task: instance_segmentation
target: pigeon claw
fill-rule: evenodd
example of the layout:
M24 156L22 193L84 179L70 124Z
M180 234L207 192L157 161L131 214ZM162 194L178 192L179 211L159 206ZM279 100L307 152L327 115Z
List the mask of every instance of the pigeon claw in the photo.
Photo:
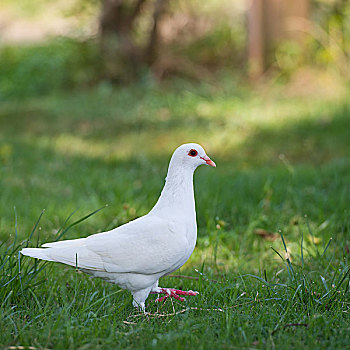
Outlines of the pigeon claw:
M171 297L182 302L185 301L185 298L181 297L180 295L190 296L194 296L200 293L191 290L189 291L184 291L175 289L165 288L161 288L159 292L157 293L161 294L165 294L164 296L156 299L156 302L162 302Z

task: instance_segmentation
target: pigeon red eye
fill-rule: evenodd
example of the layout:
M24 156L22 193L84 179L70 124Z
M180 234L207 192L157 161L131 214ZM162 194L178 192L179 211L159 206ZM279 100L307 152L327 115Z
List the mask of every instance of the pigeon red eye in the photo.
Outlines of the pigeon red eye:
M192 149L191 149L188 154L188 155L193 157L197 156L198 152L196 150Z

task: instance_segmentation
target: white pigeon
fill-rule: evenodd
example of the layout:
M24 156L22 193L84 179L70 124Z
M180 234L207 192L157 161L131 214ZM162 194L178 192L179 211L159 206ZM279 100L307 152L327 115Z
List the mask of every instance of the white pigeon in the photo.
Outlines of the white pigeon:
M148 214L112 230L92 235L85 238L43 244L42 248L25 248L20 252L24 255L44 260L58 262L77 267L84 272L116 284L122 288L130 291L133 296L133 305L145 312L145 301L150 293L166 294L156 301L163 301L169 297L173 297L181 301L185 300L179 295L197 295L197 292L158 287L158 279L180 268L189 258L195 247L197 235L197 229L193 182L193 175L196 168L201 165L205 164L216 167L215 163L207 156L204 150L200 145L192 143L182 145L176 149L171 158L164 187L156 204Z

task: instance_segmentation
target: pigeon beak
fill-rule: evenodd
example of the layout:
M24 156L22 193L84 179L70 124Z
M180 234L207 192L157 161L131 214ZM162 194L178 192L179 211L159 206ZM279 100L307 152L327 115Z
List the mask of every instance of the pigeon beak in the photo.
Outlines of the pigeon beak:
M202 156L201 159L202 159L207 163L205 164L209 165L213 167L217 167L216 166L215 162L210 159L206 154L203 158Z

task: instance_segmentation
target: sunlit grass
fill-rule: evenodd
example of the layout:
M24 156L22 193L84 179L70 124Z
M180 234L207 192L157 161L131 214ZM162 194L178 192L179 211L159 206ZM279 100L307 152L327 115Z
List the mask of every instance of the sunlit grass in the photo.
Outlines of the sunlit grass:
M192 277L165 277L161 285L198 290L202 293L183 304L155 305L153 296L146 302L152 316L146 318L136 314L131 306L130 295L102 281L92 279L64 266L50 264L38 277L48 281L18 297L17 302L3 304L0 326L2 331L1 345L30 345L40 348L109 348L116 345L125 348L143 347L180 348L185 346L205 348L239 346L262 348L288 348L287 344L344 348L348 338L346 334L349 299L345 281L340 288L341 298L329 309L327 298L334 297L332 285L346 275L349 262L349 193L350 173L348 132L350 125L350 98L287 98L273 94L268 97L256 92L241 91L229 86L194 85L185 82L161 87L140 85L116 89L105 86L85 91L8 102L0 105L0 213L0 238L6 247L14 238L15 208L19 243L27 238L42 209L46 209L30 245L54 239L68 215L74 211L77 218L108 204L103 210L68 231L65 238L75 238L110 229L145 214L156 202L163 184L170 155L180 143L192 141L201 143L217 164L217 168L202 167L195 173L195 183L198 229L197 247L189 261L177 274ZM291 280L287 256L299 275ZM22 258L29 267L33 262L28 258ZM319 302L315 301L328 292L332 292ZM281 240L280 231L286 243L287 252ZM305 282L312 287L298 287ZM11 260L16 268L17 256Z
M226 89L212 91L208 88L197 91L192 87L193 91L161 90L155 88L148 91L130 89L131 98L124 90L94 90L89 93L78 93L71 96L56 96L30 100L17 107L13 104L4 104L1 112L2 118L11 118L12 122L5 126L5 130L14 133L31 144L33 135L38 146L65 154L104 159L125 159L135 157L168 156L178 144L195 139L219 157L227 155L245 163L268 162L280 163L280 153L297 164L301 160L314 160L322 162L332 159L337 151L337 158L349 156L349 148L343 144L346 136L343 127L347 125L346 113L350 110L346 102L347 96L336 99L298 98L266 97L259 95L237 96L237 92Z

